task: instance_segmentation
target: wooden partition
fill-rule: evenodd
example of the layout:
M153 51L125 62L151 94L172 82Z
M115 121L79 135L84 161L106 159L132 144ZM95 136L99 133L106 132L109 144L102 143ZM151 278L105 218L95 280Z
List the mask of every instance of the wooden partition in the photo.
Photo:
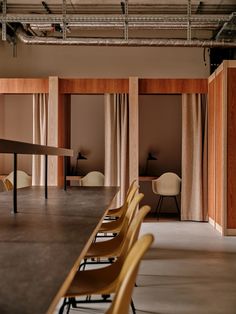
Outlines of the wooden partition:
M49 82L48 78L0 78L0 94L23 94L44 93L48 93L49 89Z
M207 79L166 79L156 78L148 79L135 77L127 78L66 78L50 77L46 79L30 79L26 78L20 79L0 79L0 93L13 94L17 94L24 93L28 94L39 93L49 93L49 145L59 146L66 148L70 148L70 109L70 97L74 94L94 94L117 93L129 93L129 122L130 126L129 143L129 177L130 183L134 178L138 179L138 131L138 94L160 94L164 93L168 94L195 93L207 93ZM61 160L56 157L51 157L49 161L50 185L62 185L62 173L63 165Z
M236 172L235 142L236 134L236 61L224 61L220 67L213 73L209 79L209 114L208 139L209 143L208 158L208 183L209 187L208 194L209 220L212 225L223 235L236 235L236 182L235 178Z

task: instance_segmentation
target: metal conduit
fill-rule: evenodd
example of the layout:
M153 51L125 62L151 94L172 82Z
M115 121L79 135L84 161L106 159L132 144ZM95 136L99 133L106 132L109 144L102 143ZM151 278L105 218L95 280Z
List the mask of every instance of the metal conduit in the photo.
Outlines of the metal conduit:
M152 22L148 23L129 23L129 29L172 29L186 29L186 23L177 23L173 24L169 23L161 24L163 23L155 23ZM108 23L110 24L104 23L91 23L87 22L89 23L69 23L68 22L67 27L75 27L79 29L90 29L94 30L103 29L123 29L124 27L123 23ZM212 30L216 29L219 25L217 24L207 23L201 24L195 23L197 24L191 24L191 28L193 29ZM52 24L37 24L33 23L35 24L30 24L30 28L33 30L39 30L52 31L53 27Z
M16 34L19 40L26 44L51 45L69 45L92 46L128 46L139 47L143 46L148 47L152 46L161 47L206 47L211 48L215 47L236 48L236 42L230 42L207 40L192 40L190 41L178 39L140 39L142 38L123 40L125 39L113 38L65 38L67 39L52 37L48 37L28 36L21 28L17 28Z

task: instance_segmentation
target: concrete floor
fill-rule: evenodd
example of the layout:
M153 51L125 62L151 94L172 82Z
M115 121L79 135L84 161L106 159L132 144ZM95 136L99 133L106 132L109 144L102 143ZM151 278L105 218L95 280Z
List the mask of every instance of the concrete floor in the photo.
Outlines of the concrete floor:
M143 224L141 233L153 233L155 237L155 241L151 249L146 255L141 265L137 281L138 287L134 288L133 300L137 309L137 314L147 313L168 314L236 314L236 237L223 237L207 223L181 222L148 222ZM90 305L83 309L70 310L70 314L83 313L104 313L108 305Z

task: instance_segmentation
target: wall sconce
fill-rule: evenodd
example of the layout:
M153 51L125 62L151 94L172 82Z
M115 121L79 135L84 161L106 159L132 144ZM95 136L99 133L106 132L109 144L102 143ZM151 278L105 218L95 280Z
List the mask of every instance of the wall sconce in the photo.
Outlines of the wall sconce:
M145 173L145 175L148 175L148 165L150 160L157 160L157 158L150 152L149 152L146 160Z
M78 152L76 163L75 170L75 175L79 175L78 161L81 160L87 160L87 156L86 158L81 152Z

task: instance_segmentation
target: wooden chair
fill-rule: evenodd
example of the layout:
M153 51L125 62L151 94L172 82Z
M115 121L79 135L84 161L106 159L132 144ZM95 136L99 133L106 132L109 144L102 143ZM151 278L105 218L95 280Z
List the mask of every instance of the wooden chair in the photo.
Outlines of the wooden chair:
M98 233L119 233L125 220L125 217L128 217L129 221L131 220L135 212L133 210L133 206L130 206L129 207L127 203L126 206L123 211L122 214L117 220L108 222L104 222L100 227ZM138 203L137 204L141 201L144 196L144 194L142 193L138 193L140 194L135 195L133 201L129 204L131 205L133 202L134 200L134 204L138 199ZM136 187L133 188L136 189ZM136 204L136 206L135 209L137 206Z
M137 274L140 262L145 253L151 245L153 241L153 235L149 234L146 234L139 239L134 245L128 254L123 265L118 279L117 286L112 304L106 313L107 314L129 314L129 308L131 300L133 288L134 287Z
M78 303L83 303L86 301L79 301L74 299L75 297L80 296L103 295L107 296L115 292L120 281L119 278L120 273L125 260L128 253L133 246L137 239L139 232L141 224L144 218L150 210L150 206L143 206L139 211L135 217L132 226L129 230L126 235L124 244L120 255L113 264L102 268L80 271L77 272L71 284L64 297L65 297L64 301L60 309L59 314L62 314L66 305L70 307L72 302L74 308Z
M3 180L0 180L0 192L8 191L7 190L7 188Z
M111 259L117 258L121 254L123 246L126 240L127 234L132 233L133 228L137 228L136 224L137 224L135 216L136 209L138 204L142 198L137 195L133 200L129 206L129 209L125 217L120 231L115 237L105 241L93 242L89 248L84 258L85 262L81 264L80 268L88 264L93 264L98 262L88 262L87 259L98 259L101 264L100 258L108 258L109 260L103 262L104 263L109 263Z
M126 194L126 197L123 205L118 208L112 209L109 210L106 215L108 217L120 217L122 215L124 208L128 206L132 200L135 194L139 187L137 184L137 180L134 180L131 184Z
M13 183L12 185L11 181L9 181L6 177L3 181L4 184L7 191L13 190Z

